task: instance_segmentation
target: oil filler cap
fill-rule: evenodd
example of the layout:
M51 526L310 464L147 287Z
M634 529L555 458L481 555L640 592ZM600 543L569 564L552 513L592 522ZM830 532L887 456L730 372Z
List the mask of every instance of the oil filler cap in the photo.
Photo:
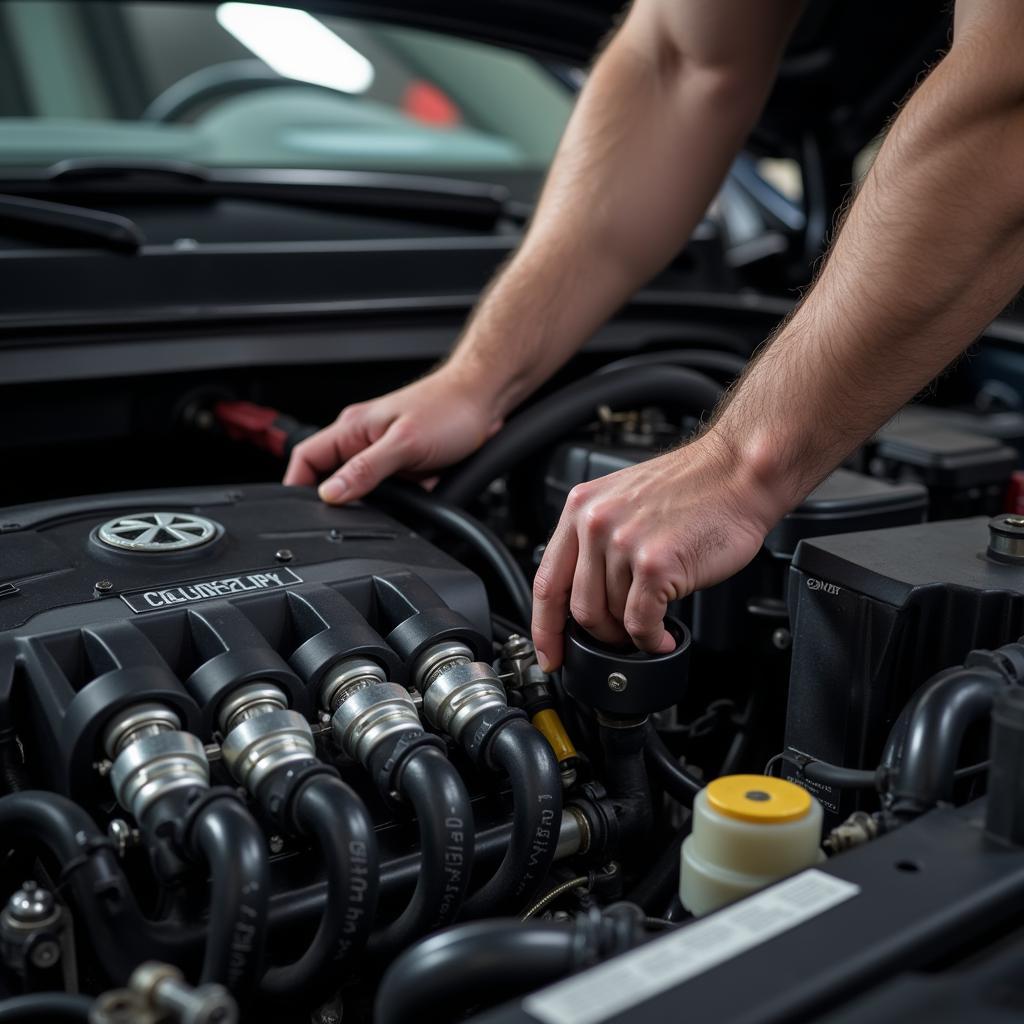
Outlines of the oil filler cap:
M608 645L598 641L571 619L566 631L563 676L563 686L566 692L581 703L612 716L642 716L671 707L682 699L686 688L691 640L690 632L682 622L670 616L664 619L665 628L677 642L674 650L664 654L647 654L630 645Z

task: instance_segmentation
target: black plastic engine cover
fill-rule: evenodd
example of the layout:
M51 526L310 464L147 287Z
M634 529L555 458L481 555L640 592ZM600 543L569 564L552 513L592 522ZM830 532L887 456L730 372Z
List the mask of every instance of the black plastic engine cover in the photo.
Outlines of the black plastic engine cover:
M490 623L486 591L476 576L404 526L369 507L326 507L311 490L258 484L233 490L206 489L139 492L9 508L0 512L0 723L30 723L31 764L44 767L49 785L76 797L103 792L94 768L104 721L114 712L142 700L156 700L175 708L184 726L209 742L215 729L215 706L223 693L244 680L271 680L287 694L291 706L312 718L316 710L316 686L330 663L357 653L374 657L398 683L405 681L402 659L381 638L397 625L380 594L408 594L402 614L415 614L431 604L466 624L467 640L480 656L489 656ZM114 533L130 543L150 537L156 551L121 550L100 539L99 528L119 519ZM203 541L183 550L191 536ZM153 526L158 511L165 526Z
M994 648L1024 634L1024 566L999 563L986 557L988 518L971 518L802 540L793 559L788 597L794 636L786 728L787 749L840 765L867 768L877 766L889 728L912 693L934 673L962 662L972 648ZM828 811L843 816L855 807L853 796L815 785L813 789Z

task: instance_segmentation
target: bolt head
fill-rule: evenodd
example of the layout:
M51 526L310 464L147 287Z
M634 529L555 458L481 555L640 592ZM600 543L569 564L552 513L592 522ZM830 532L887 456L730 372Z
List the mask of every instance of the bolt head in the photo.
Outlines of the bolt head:
M618 693L625 691L628 685L628 679L622 672L613 672L608 675L607 682L608 688L612 691Z
M107 579L102 579L94 582L94 591L102 594L110 592L113 588L113 582Z
M270 852L275 855L280 853L283 849L285 844L283 838L279 835L271 835L268 841L268 844Z
M35 967L42 969L50 968L59 961L61 952L58 942L54 940L46 939L34 944L30 956L30 960Z
M278 562L285 563L292 561L294 556L292 550L282 548L275 552L275 558Z
M791 631L783 627L779 627L774 630L771 638L773 646L779 650L786 650L791 646L792 640Z

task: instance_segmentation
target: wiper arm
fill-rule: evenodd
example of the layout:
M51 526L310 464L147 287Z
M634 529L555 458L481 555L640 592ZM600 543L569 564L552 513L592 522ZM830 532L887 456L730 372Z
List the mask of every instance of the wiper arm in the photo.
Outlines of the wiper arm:
M508 191L502 186L436 176L365 171L244 168L211 168L185 161L160 159L108 160L101 158L76 158L61 161L44 170L39 178L0 181L9 188L65 188L76 193L131 195L169 195L198 198L239 198L323 206L360 213L440 221L478 228L492 228L501 218L522 219L522 210L509 202Z
M111 249L133 253L137 252L146 241L138 225L126 217L82 207L6 194L0 194L0 222L6 221L53 229L57 232L91 240Z

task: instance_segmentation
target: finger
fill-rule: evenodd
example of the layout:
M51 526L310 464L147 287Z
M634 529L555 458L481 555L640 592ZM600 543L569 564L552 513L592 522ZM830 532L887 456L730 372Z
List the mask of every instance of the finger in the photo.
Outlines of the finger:
M334 435L335 427L331 426L318 432L296 446L292 451L283 481L287 485L311 486L338 466L342 459L337 448Z
M665 628L664 621L670 596L648 576L634 573L624 612L624 626L637 648L650 653L667 653L675 647L675 641Z
M624 637L627 635L623 624L628 596L633 580L628 554L617 549L613 539L605 554L605 575L606 601L609 614L621 629Z
M408 442L404 431L394 422L377 440L350 458L330 477L321 484L318 492L322 500L331 504L346 503L362 497L374 489L382 480L407 467L410 459Z
M564 635L568 613L570 595L578 551L578 542L574 522L564 514L548 546L534 580L534 603L531 630L539 665L544 672L551 672L558 668L562 662Z
M584 538L579 541L579 552L571 589L570 612L577 623L598 640L608 644L621 643L628 638L623 626L611 614L608 606L605 557L601 544Z

